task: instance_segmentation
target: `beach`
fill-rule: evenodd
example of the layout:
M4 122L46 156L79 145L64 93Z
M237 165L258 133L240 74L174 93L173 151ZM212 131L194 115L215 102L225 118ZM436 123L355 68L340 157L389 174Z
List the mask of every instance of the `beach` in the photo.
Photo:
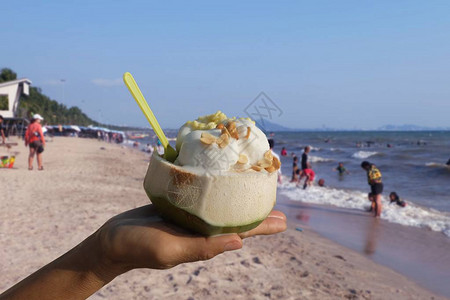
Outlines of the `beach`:
M262 236L246 239L241 250L225 253L209 261L184 264L168 270L134 270L120 276L93 295L89 299L214 299L329 299L447 299L423 287L420 283L378 263L373 259L350 247L345 247L328 238L312 223L299 216L306 209L280 197L277 208L289 213L287 232L271 236ZM145 153L119 145L88 139L58 137L47 143L44 155L44 171L28 171L27 166L27 151L22 142L11 150L19 152L13 169L0 169L1 178L0 189L2 195L0 203L0 292L4 290L75 246L115 214L150 203L141 185L150 159ZM358 225L366 225L372 218L360 218Z

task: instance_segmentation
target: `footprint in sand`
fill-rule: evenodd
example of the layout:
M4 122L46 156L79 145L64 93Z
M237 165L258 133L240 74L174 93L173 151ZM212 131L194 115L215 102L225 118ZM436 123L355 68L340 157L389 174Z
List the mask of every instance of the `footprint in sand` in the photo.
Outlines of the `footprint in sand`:
M262 264L262 263L258 257L255 257L252 259L254 263L258 264Z

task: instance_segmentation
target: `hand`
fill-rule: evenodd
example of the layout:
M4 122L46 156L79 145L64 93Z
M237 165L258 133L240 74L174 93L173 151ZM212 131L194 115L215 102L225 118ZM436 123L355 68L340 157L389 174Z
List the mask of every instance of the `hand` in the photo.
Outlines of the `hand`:
M85 299L119 275L135 268L151 268L162 269L169 268L182 263L209 259L223 252L242 248L242 238L263 234L272 234L286 230L286 217L282 212L273 211L256 229L240 234L231 234L212 237L205 237L189 233L178 227L164 221L159 217L151 204L128 211L114 217L108 221L97 231L71 250L27 277L3 293L0 298L5 299Z
M106 268L114 273L107 276L115 276L135 268L144 268L165 269L170 268L182 263L210 259L226 251L241 249L242 245L242 239L256 235L266 235L281 232L286 229L286 217L282 212L272 211L266 219L257 227L250 231L239 234L228 234L219 236L207 237L192 234L161 219L152 205L147 205L142 207L128 211L114 217L108 221L99 229L95 235L98 241L105 260Z

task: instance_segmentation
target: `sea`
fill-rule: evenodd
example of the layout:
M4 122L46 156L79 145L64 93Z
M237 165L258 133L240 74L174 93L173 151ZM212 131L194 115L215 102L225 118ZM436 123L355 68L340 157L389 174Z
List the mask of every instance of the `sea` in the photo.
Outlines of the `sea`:
M276 152L280 153L283 146L288 150L288 156L282 157L283 182L279 188L279 192L292 200L318 204L323 204L366 211L371 205L366 196L370 190L367 180L366 172L359 165L365 160L376 165L382 173L384 188L382 199L384 207L381 218L402 225L419 227L441 232L450 238L450 167L445 164L450 158L450 131L395 132L391 131L346 131L344 132L282 132L273 134ZM292 152L300 158L306 145L311 147L309 159L316 174L316 182L321 178L325 180L325 189L316 185L305 190L290 182L292 171ZM408 204L404 208L394 204L389 204L388 194L395 191ZM343 163L349 174L340 175L332 169L337 168L339 161Z
M291 200L324 205L329 205L358 210L367 210L370 206L367 196L370 188L367 182L366 172L360 167L361 162L366 160L376 165L382 173L384 188L382 196L383 208L381 218L401 225L418 227L440 232L450 238L450 167L445 164L450 158L450 131L405 131L401 132L391 131L331 131L309 132L278 132L269 134L275 141L274 151L280 154L283 146L289 154L281 157L283 180L277 191ZM325 179L325 187L320 187L316 184L305 189L290 182L292 172L293 154L300 158L305 146L311 146L309 160L316 175L316 182L320 179ZM390 204L388 199L389 193L394 191L408 204L404 208L394 204ZM340 175L332 169L337 168L339 161L343 163L349 174ZM141 149L148 143L155 144L154 134L140 142ZM176 131L170 131L168 136L175 138Z

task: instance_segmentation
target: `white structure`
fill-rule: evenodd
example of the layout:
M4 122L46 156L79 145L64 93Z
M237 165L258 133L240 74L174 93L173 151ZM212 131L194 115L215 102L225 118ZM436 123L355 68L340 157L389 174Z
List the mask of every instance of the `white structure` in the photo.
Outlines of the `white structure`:
M0 83L0 99L6 97L8 105L4 111L5 107L0 107L0 115L6 118L12 118L16 117L16 114L19 102L20 97L22 94L29 95L29 87L32 82L26 78Z

